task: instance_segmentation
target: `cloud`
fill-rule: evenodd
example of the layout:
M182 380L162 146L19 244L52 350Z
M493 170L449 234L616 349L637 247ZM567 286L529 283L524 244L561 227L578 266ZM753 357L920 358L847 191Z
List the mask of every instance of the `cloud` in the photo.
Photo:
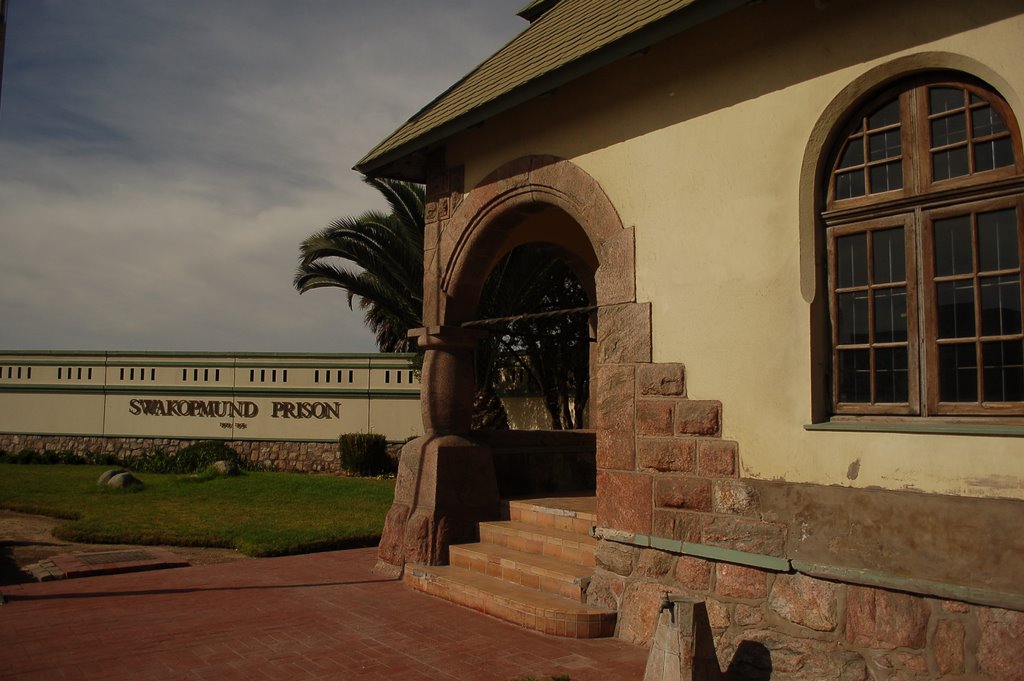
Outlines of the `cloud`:
M370 351L374 347L357 311L349 311L341 291L321 290L300 296L290 287L299 241L335 217L384 205L349 167L419 108L525 26L513 13L517 6L465 1L357 3L316 0L285 4L270 0L164 3L129 0L14 0L10 6L0 125L0 347L12 349L79 349L292 351Z

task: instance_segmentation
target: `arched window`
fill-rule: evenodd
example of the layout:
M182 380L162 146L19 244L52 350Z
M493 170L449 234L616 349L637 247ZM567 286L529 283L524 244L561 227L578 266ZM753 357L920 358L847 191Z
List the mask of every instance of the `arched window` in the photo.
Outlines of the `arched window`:
M1024 169L1019 128L1004 99L976 80L946 74L902 83L872 99L849 120L830 159L822 218L827 237L832 409L834 414L1024 416L1024 342L1021 265L1024 256Z

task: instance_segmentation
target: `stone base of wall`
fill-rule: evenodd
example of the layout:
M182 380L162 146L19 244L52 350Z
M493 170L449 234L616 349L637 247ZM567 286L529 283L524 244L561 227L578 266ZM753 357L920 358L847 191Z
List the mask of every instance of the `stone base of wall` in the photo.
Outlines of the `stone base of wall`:
M121 457L137 456L156 449L171 453L202 439L108 437L17 434L0 434L0 451L17 452L25 449L87 453L112 454ZM308 473L327 473L340 474L337 442L305 442L225 440L225 444L236 450L242 459L263 465L273 470Z
M952 678L974 681L1024 681L1024 663L1020 645L1024 638L1024 613L815 578L801 574L786 574L602 540L597 548L597 565L587 596L591 604L619 609L618 637L633 643L650 646L665 593L705 601L719 669L731 681L869 681L919 681Z

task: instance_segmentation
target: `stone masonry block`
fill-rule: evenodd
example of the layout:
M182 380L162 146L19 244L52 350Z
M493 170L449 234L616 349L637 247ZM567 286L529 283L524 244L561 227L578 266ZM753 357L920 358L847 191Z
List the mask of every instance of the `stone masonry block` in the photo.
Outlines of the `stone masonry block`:
M1007 681L1024 681L1024 665L1021 658L1021 643L1024 639L1024 613L996 608L979 608L977 612L980 629L980 639L977 651L977 661L980 668L994 680Z
M632 434L634 429L635 383L634 367L630 365L606 365L597 367L594 383L591 387L592 401L596 428L600 430L625 431Z
M619 229L597 247L600 265L595 275L595 281L598 298L604 304L628 303L635 301L635 237L633 228Z
M643 534L651 534L652 510L652 477L648 474L598 470L597 475L598 525L612 529Z
M710 481L706 479L672 475L660 475L655 479L654 503L656 507L661 507L699 511L711 511L711 486Z
M673 363L637 364L637 388L640 395L647 396L685 396L684 369L683 364Z
M638 435L655 436L671 436L673 432L673 410L674 404L673 400L657 399L639 399L637 403L636 411L637 425L637 431Z
M963 674L965 670L965 629L961 623L953 620L940 620L936 625L932 647L934 654L937 668L942 676L950 676Z
M888 649L901 648L920 649L925 646L931 609L925 599L906 594L867 587L853 586L848 588L846 638L853 645L873 648Z
M778 575L774 582L769 600L769 607L779 615L790 622L818 631L834 631L838 623L838 587L833 583L800 574L793 575Z
M622 599L622 605L619 613L617 637L632 644L648 647L652 640L661 602L666 589L665 585L657 582L636 581L628 585Z
M675 415L675 435L690 435L719 436L721 431L721 402L712 400L680 400L676 402Z
M632 573L639 555L639 548L610 541L602 540L598 544L595 550L595 558L599 567L621 576L628 576Z
M697 444L696 440L688 438L637 438L637 466L642 469L649 469L664 472L692 473L696 472L696 460Z
M736 442L727 440L711 439L703 439L698 441L698 473L703 476L716 477L731 477L737 475L737 453L738 447Z
M651 533L655 536L678 540L683 542L700 543L705 516L703 513L683 510L655 509L653 515L653 525Z
M593 398L595 424L597 428L597 468L602 469L612 469L631 470L635 467L635 455L634 412L635 408L634 369L632 365L608 365L598 367L591 391Z
M751 599L760 599L767 596L767 573L754 568L726 563L717 563L716 568L716 577L715 592L722 596Z
M717 516L710 516L703 528L703 543L715 546L776 557L784 557L785 532L783 527L757 520L736 516Z
M712 480L712 510L716 513L757 516L759 507L757 494L753 487L743 480L723 478Z
M635 438L632 431L599 430L596 435L596 464L598 469L627 470L635 470Z
M681 555L677 561L674 573L675 578L683 587L696 591L706 591L710 588L713 563L704 559L685 555Z
M598 312L598 347L597 351L599 364L646 363L651 362L651 307L649 303L629 303L600 308Z

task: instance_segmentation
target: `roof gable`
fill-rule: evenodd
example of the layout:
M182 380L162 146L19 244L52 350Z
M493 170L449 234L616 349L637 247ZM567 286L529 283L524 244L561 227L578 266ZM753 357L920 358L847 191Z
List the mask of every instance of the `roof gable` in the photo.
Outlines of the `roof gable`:
M422 109L357 163L356 169L366 173L422 180L422 158L409 158L445 138L627 55L743 4L747 0L562 0L552 6L504 47Z

